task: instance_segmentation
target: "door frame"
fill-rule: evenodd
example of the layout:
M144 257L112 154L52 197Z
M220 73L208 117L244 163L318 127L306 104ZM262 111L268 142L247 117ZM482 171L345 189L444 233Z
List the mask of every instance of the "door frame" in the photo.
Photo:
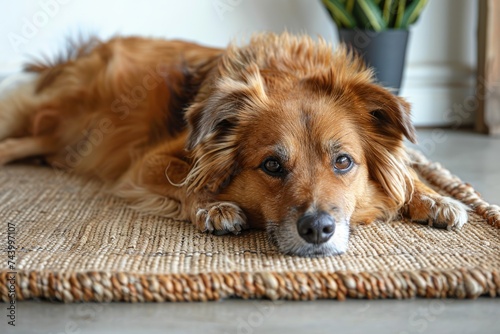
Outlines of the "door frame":
M476 92L478 107L476 114L476 118L475 127L477 131L493 135L500 135L500 40L497 35L500 30L500 1L496 0L479 0L478 27L478 45L477 52L478 62Z

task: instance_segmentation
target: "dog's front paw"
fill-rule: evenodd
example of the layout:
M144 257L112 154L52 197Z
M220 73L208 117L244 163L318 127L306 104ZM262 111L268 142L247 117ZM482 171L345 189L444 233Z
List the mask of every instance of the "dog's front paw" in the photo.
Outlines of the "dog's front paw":
M246 217L241 209L236 204L229 202L217 202L208 204L203 208L199 208L196 213L195 224L199 230L219 235L230 233L236 234L240 233L243 229L247 228Z
M429 226L440 227L438 228L445 227L449 230L453 228L459 229L467 222L468 218L467 212L469 209L466 205L452 198L439 195L440 194L415 194L416 198L413 199L407 208L407 212L411 220L420 223L428 224Z

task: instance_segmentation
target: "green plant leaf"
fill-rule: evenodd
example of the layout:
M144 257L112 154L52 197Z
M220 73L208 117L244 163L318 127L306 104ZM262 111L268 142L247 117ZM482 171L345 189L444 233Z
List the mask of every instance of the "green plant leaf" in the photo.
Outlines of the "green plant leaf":
M410 25L416 22L420 15L422 11L428 2L428 0L414 0L408 5L407 9L406 9L401 22L401 28L407 29Z
M339 27L354 28L356 25L356 21L354 17L347 11L345 7L340 0L322 0L325 5L329 11L332 17Z
M406 0L399 0L398 2L396 18L394 25L394 29L395 27L397 29L402 28L402 22L405 11L406 5Z
M369 30L380 31L384 30L387 26L383 18L382 13L380 9L373 0L357 0L354 7L354 14L357 21L360 25L360 28L371 29Z
M351 15L352 14L354 5L356 1L357 0L346 0L346 7L347 13L348 11Z
M396 0L385 0L383 3L383 9L382 7L383 13L383 18L387 26L389 26L391 22L391 18L393 17L396 12L396 8L397 2Z

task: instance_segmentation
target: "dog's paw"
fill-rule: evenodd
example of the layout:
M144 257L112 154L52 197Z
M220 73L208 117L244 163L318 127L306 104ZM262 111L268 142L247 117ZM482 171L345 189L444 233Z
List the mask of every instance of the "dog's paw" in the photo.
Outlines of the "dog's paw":
M243 229L247 228L246 217L241 209L236 204L229 202L215 202L217 203L212 203L203 208L199 208L196 213L195 224L202 232L207 232L219 235L230 233L236 234L240 233Z
M468 218L467 212L469 209L466 205L452 198L439 195L422 194L418 194L418 199L413 199L408 208L409 217L413 222L421 223L440 228L444 227L449 230L453 228L455 229L459 229L467 222Z

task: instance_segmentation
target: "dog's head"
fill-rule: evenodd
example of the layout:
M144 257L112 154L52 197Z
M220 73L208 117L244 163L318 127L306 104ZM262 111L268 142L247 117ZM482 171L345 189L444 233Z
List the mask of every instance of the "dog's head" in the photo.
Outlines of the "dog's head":
M408 104L372 82L372 73L360 60L341 47L335 52L324 42L315 43L307 37L292 37L286 34L281 36L265 35L255 37L248 46L242 48L230 47L221 60L216 74L187 114L191 129L189 147L193 154L197 171L192 180L192 189L205 189L217 194L218 199L237 203L247 214L250 226L266 229L282 252L301 255L330 255L343 253L347 249L350 222L366 222L394 215L404 203L410 184L402 142L404 136L414 141L414 130L411 124Z

